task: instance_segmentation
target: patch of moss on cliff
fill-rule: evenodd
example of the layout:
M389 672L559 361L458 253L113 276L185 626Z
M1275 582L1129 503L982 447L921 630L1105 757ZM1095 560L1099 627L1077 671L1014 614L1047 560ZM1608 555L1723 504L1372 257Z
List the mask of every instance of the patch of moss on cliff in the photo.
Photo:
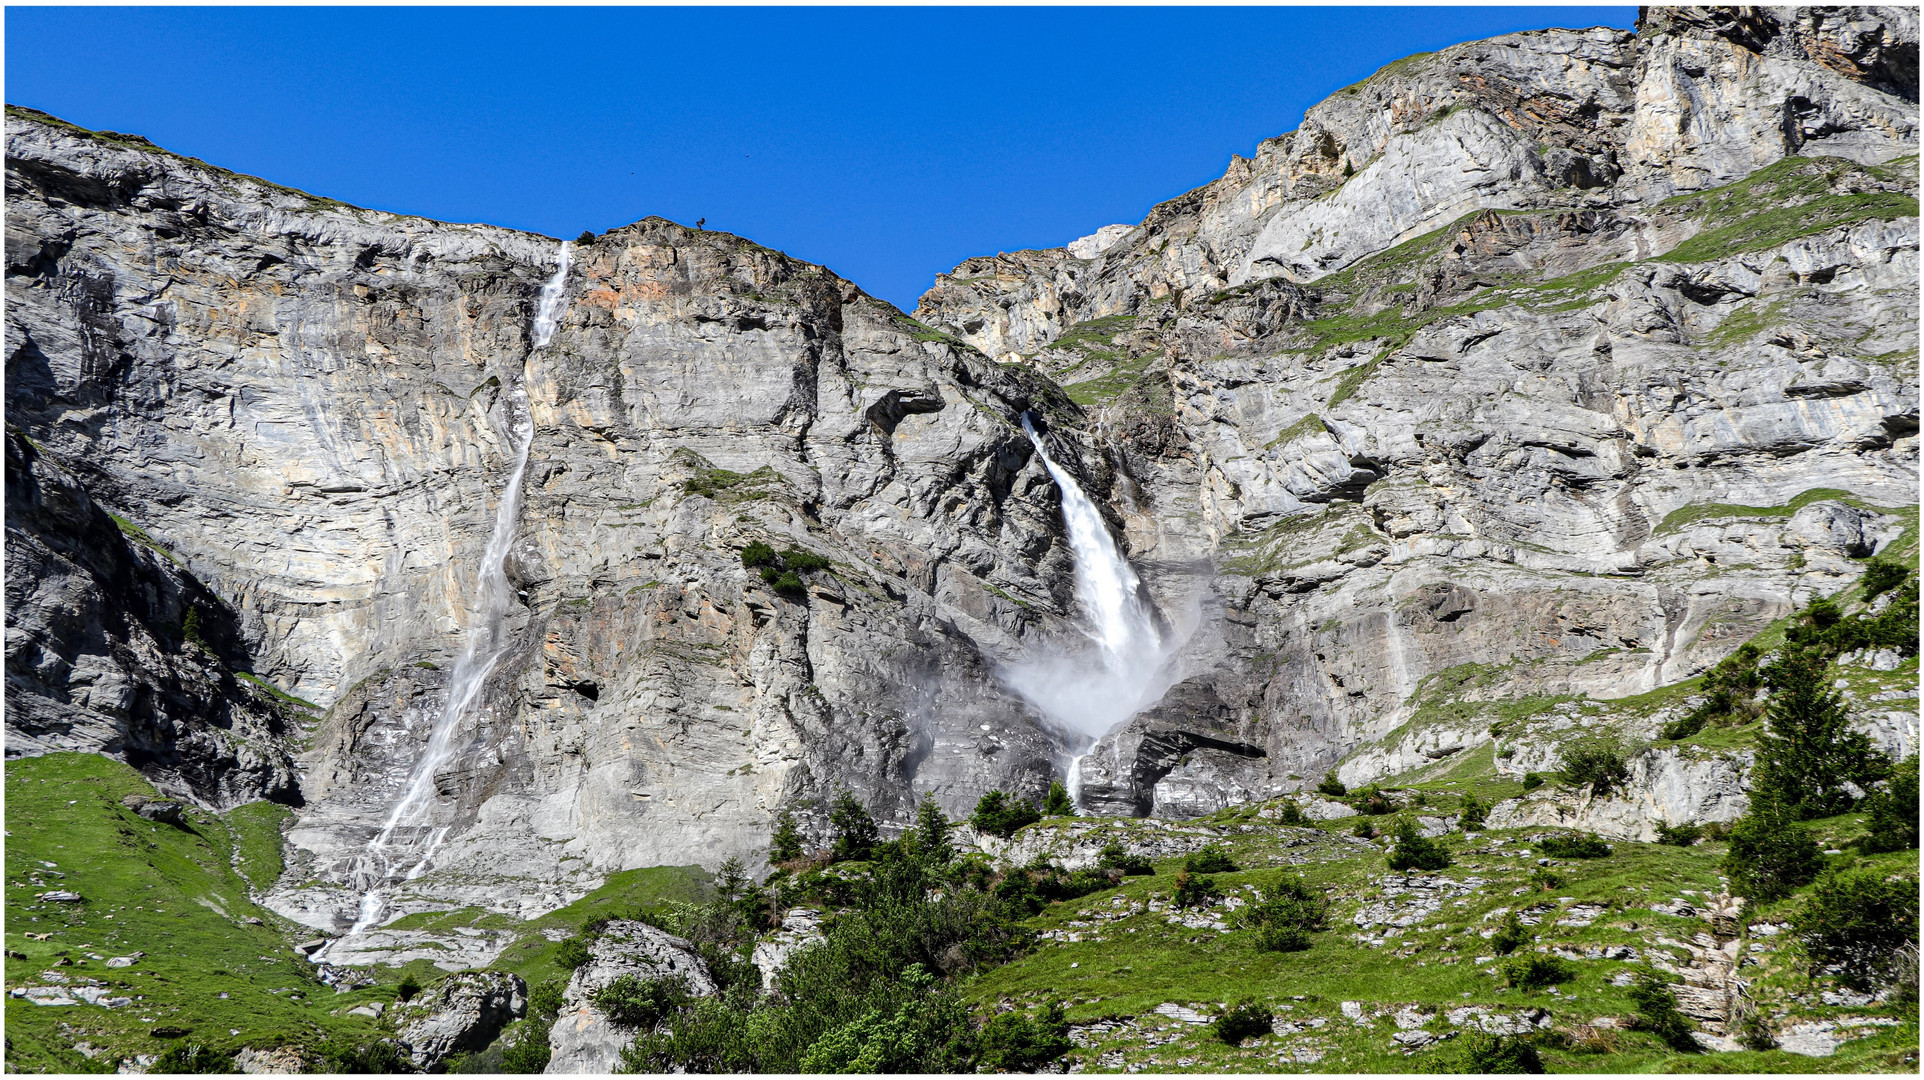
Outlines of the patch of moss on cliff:
M1120 361L1107 373L1098 378L1066 385L1063 389L1070 399L1079 405L1086 407L1105 405L1136 385L1150 366L1162 356L1160 350Z
M1285 428L1263 446L1264 450L1276 448L1315 434L1328 433L1328 428L1320 416L1312 413Z
M774 488L784 483L782 477L770 466L762 466L749 473L742 473L720 468L695 451L682 447L671 455L672 462L691 471L692 475L681 481L680 486L684 494L704 496L721 503L731 503L772 496Z
M1785 504L1777 506L1753 506L1741 504L1695 503L1671 511L1653 531L1653 535L1668 535L1699 521L1724 518L1790 517L1807 505L1818 501L1835 500L1859 507L1886 513L1903 513L1903 511L1869 506L1848 491L1840 489L1818 488L1802 492ZM1914 516L1916 508L1909 508Z

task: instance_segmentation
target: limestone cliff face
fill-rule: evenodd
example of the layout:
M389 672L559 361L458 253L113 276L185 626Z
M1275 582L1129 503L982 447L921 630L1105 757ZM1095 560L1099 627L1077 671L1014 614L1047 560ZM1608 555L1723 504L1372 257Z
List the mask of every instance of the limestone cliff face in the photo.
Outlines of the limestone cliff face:
M351 860L380 827L438 715L497 498L510 466L508 394L523 388L536 425L522 522L507 569L522 602L510 620L513 653L494 670L427 828L450 830L435 867L396 907L471 902L524 915L558 906L616 868L761 857L771 812L853 789L884 820L902 818L925 792L959 815L992 785L1038 795L1057 763L1034 714L996 682L990 665L1023 654L1025 638L1070 633L1071 577L1054 488L1014 419L1030 408L1073 424L1078 412L1046 379L1002 369L825 271L731 237L648 220L575 249L560 328L543 351L528 348L533 296L556 262L558 242L497 229L408 219L324 202L176 157L127 136L95 135L19 111L9 115L9 419L81 478L78 485L169 550L235 619L231 662L327 711L270 747L300 764L289 888L275 903L320 928L352 919ZM88 678L12 648L40 617L10 603L9 674L22 673L9 723L69 708ZM777 592L740 558L751 541L826 558L801 589ZM103 720L69 742L112 752L132 723ZM48 589L47 572L15 558L9 590Z
M1867 556L1898 539L1917 500L1916 16L1910 9L1652 9L1635 36L1606 29L1515 34L1398 62L1308 111L1304 124L1204 188L1060 249L973 259L937 281L916 314L996 355L1046 371L1094 413L1130 550L1160 597L1193 592L1198 558L1216 570L1172 694L1101 744L1083 769L1085 803L1107 812L1186 816L1308 785L1339 760L1350 783L1451 764L1493 741L1480 700L1624 699L1695 674L1797 604L1844 587ZM1594 705L1565 728L1652 735L1648 716ZM1896 729L1868 702L1864 719L1894 751L1915 744L1916 710Z
M1729 183L1788 155L1833 156L1874 163L1916 150L1918 14L1910 8L1652 9L1634 34L1605 28L1517 33L1405 58L1309 109L1298 130L1263 142L1252 159L1233 157L1224 177L1155 208L1141 224L1110 226L1065 248L975 258L939 278L916 312L925 322L948 325L995 358L1033 354L1072 325L1104 316L1131 315L1156 301L1193 302L1225 288L1273 278L1309 282L1479 209L1620 208Z

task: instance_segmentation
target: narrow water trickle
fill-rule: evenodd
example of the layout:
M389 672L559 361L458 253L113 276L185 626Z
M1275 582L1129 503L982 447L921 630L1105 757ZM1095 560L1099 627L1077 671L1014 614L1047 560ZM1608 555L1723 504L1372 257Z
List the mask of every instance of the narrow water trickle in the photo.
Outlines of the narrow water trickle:
M1075 564L1075 592L1095 648L1094 656L1044 658L1004 669L1003 679L1043 714L1071 757L1066 776L1070 795L1080 804L1081 759L1093 744L1160 696L1169 684L1165 664L1169 649L1152 610L1144 602L1137 574L1117 548L1100 513L1073 476L1056 463L1025 413L1020 423L1062 495L1062 508Z
M532 441L533 425L525 389L517 383L507 397L515 448L514 466L503 488L490 537L479 567L475 600L468 619L468 637L451 673L446 702L431 732L428 745L414 765L407 784L381 828L356 863L354 882L365 888L354 925L343 940L357 936L379 921L386 908L385 890L395 879L414 880L425 872L448 830L436 828L419 847L396 841L397 831L411 829L427 816L436 798L435 775L455 754L455 733L477 704L487 678L511 645L504 625L515 595L506 573L506 561L514 541L522 504L522 484ZM532 353L546 346L558 324L570 259L569 245L562 243L556 273L542 286L532 330Z

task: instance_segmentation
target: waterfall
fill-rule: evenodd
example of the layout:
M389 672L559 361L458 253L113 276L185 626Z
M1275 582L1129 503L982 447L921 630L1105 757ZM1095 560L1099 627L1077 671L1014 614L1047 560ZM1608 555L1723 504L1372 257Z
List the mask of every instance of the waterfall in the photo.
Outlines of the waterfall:
M1169 682L1165 667L1168 649L1153 612L1144 602L1138 576L1119 551L1097 507L1070 474L1056 463L1025 413L1020 424L1061 492L1063 513L1075 567L1075 594L1088 623L1087 633L1095 646L1094 656L1046 658L1006 668L1002 677L1022 696L1038 709L1072 755L1067 774L1071 797L1079 801L1080 760L1092 744L1158 698Z
M455 734L477 703L489 675L511 645L504 625L515 596L504 567L514 541L522 504L522 485L532 441L533 425L525 389L517 384L507 398L515 446L514 465L502 491L490 537L480 562L476 595L468 618L468 637L451 673L446 702L434 725L426 749L412 767L408 783L357 866L356 878L367 885L348 939L360 934L379 919L385 908L384 888L395 875L397 865L408 865L402 880L414 880L424 873L448 830L436 829L417 852L395 847L395 831L417 825L434 804L436 774L455 754ZM562 243L556 273L542 286L533 325L531 353L546 346L558 324L570 259L569 245Z

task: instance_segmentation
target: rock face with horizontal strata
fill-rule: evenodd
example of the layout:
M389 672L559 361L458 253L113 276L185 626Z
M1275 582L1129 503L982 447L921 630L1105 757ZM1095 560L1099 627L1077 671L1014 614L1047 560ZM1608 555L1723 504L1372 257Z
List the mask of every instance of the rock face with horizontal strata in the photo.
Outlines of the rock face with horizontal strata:
M824 271L737 239L649 219L575 250L560 327L548 348L531 354L527 325L559 245L537 236L360 211L225 173L125 137L97 136L15 109L9 127L9 414L56 463L87 462L86 490L170 550L234 616L232 662L328 710L303 741L289 874L270 902L294 919L338 933L355 919L354 861L383 823L440 713L482 550L511 458L506 395L525 386L536 424L523 519L507 569L520 601L507 626L513 644L457 739L465 748L439 777L436 813L400 843L449 830L431 871L391 897L390 915L472 904L520 917L554 909L628 867L762 858L772 812L793 805L807 828L823 828L818 802L852 789L885 824L903 820L924 793L960 816L991 786L1040 797L1057 765L1036 715L991 674L1040 640L1073 638L1071 565L1052 483L1014 419L1033 409L1071 462L1082 444L1075 410L1048 381L1001 369ZM799 592L777 592L739 557L755 540L827 558ZM44 665L48 711L66 717L83 684ZM293 753L292 735L260 740L263 753Z
M1653 8L1635 35L1606 30L1517 33L1399 62L1309 110L1303 124L1208 186L1160 206L1120 241L971 260L937 282L916 313L993 354L1047 371L1096 414L1130 552L1152 589L1202 611L1171 696L1098 744L1082 768L1084 804L1100 812L1188 816L1309 786L1340 758L1352 785L1487 750L1489 716L1447 721L1421 707L1446 671L1481 673L1446 696L1476 701L1559 695L1624 698L1696 675L1774 619L1853 580L1865 558L1898 540L1916 496L1916 188L1916 153L1915 12ZM1641 834L1685 806L1656 779L1615 827ZM1865 707L1863 721L1892 752L1915 744L1914 728ZM1196 562L1216 572L1197 596Z

